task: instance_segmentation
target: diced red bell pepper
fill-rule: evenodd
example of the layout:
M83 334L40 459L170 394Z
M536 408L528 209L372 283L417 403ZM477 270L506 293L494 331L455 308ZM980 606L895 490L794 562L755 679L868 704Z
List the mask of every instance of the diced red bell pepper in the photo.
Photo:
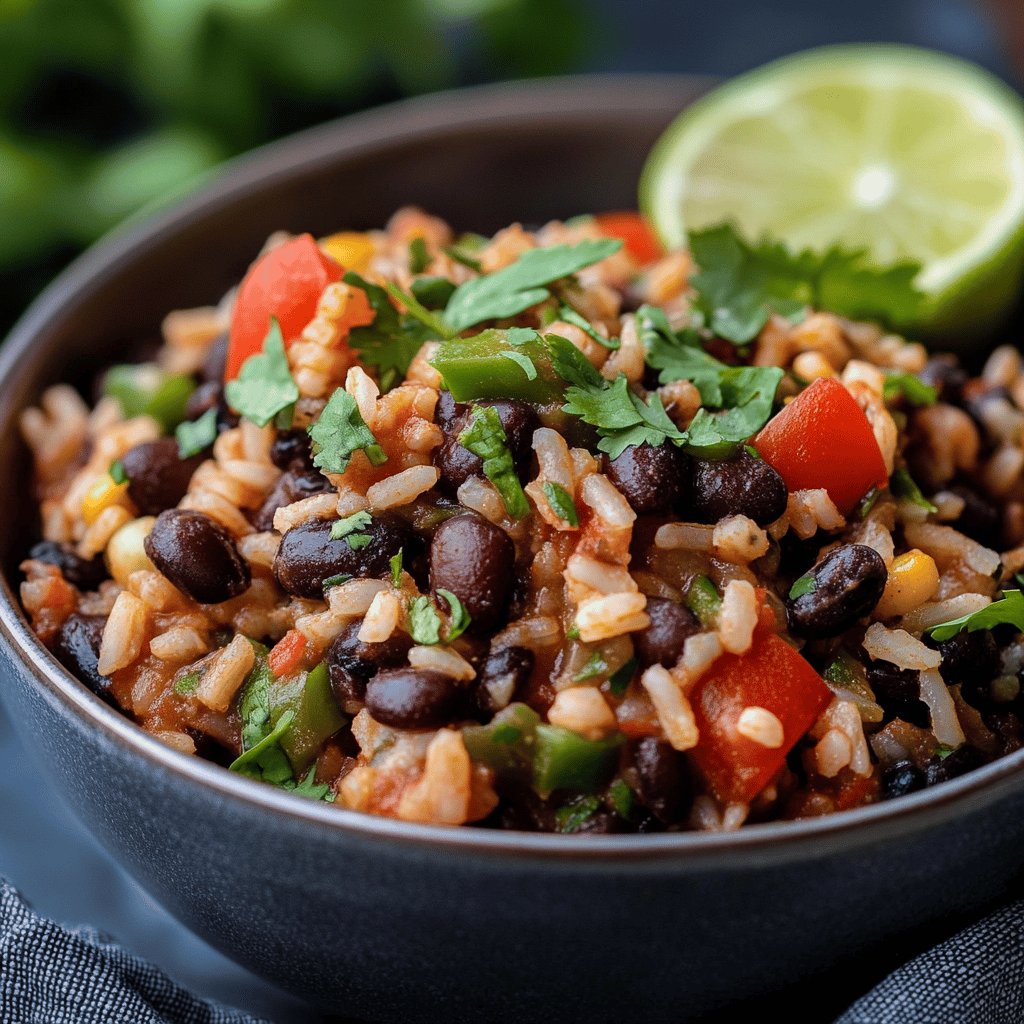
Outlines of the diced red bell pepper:
M595 220L602 233L610 237L622 239L626 250L639 264L646 264L652 262L663 255L663 250L648 222L640 213L632 211L614 211L595 215Z
M290 675L297 669L304 659L306 652L306 638L301 632L291 628L273 648L268 655L268 665L272 674L278 678Z
M840 511L847 514L872 487L885 485L888 478L884 461L867 416L844 386L835 378L819 378L770 420L752 442L761 457L781 475L789 490L824 488Z
M690 694L700 739L690 755L715 797L721 802L749 802L774 778L792 748L829 704L833 693L807 661L776 634L757 632L753 647L744 655L723 654ZM784 740L780 747L769 748L739 733L736 725L745 707L762 707L776 716L782 724Z
M250 269L240 286L231 322L225 380L234 379L247 358L261 351L272 317L277 318L286 344L296 338L315 315L318 301L326 286L342 277L344 269L322 251L310 234L303 234L286 242L260 257Z

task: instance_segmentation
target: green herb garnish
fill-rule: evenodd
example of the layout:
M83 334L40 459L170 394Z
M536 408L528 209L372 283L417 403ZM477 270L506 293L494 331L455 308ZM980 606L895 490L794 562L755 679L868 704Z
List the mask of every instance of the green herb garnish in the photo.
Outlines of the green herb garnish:
M515 466L507 442L507 438L498 413L493 407L472 406L472 424L458 436L458 443L482 459L484 474L494 485L501 496L508 514L518 520L529 514L530 507L515 470Z
M396 284L389 282L386 287L386 291L394 299L406 306L408 315L419 322L431 332L431 336L439 338L447 338L454 337L458 332L449 328L444 321L428 309L413 295L404 291Z
M262 352L249 357L242 365L237 378L226 383L225 396L231 407L242 416L261 427L275 420L279 426L290 426L292 408L300 396L299 390L291 374L278 321L272 317L269 330L263 342Z
M198 670L192 670L181 676L174 684L174 691L179 695L184 696L188 696L194 693L197 688L202 677L202 673Z
M857 506L856 513L857 517L865 520L877 502L881 492L878 487L873 486L861 500Z
M902 261L884 269L871 267L866 250L849 250L835 247L820 255L808 250L793 254L782 244L766 238L754 246L743 240L732 225L724 224L689 233L689 248L701 272L689 280L697 295L696 305L714 334L740 345L754 339L773 313L797 323L803 319L808 308L826 309L851 318L881 321L913 319L923 296L912 285L921 267L911 261Z
M389 563L392 581L396 588L401 585L403 569L403 549L399 548L398 552L389 559Z
M603 655L600 651L593 651L589 657L583 668L572 677L573 681L578 683L602 676L607 672L607 663Z
M889 485L892 492L899 497L904 498L932 514L938 511L936 506L926 498L906 468L900 468L892 474Z
M425 240L421 235L413 238L409 245L409 269L412 274L422 274L430 264L431 258L428 252Z
M1024 594L1019 590L1008 590L1003 592L1002 598L976 611L930 628L927 632L938 642L946 641L963 630L970 632L989 630L1001 625L1012 625L1019 631L1024 632Z
M558 833L572 833L577 831L600 809L602 802L600 796L592 795L577 799L558 809L555 813Z
M817 588L817 583L815 577L809 573L798 578L793 584L788 593L789 600L796 600L805 595L814 593Z
M579 519L577 509L573 498L563 486L555 482L548 481L543 484L543 492L548 503L554 514L574 528L579 527Z
M631 817L635 803L635 797L633 791L623 779L619 778L613 781L610 786L607 795L608 801L615 812L622 818L627 820Z
M177 442L179 459L187 459L204 451L212 446L217 437L218 430L217 419L217 408L210 408L194 421L185 421L178 425L175 431L175 437Z
M633 677L639 665L637 657L632 657L612 674L608 680L610 692L617 697L624 696Z
M924 383L920 378L910 373L891 372L886 375L883 387L884 400L889 401L902 397L910 404L917 407L924 407L934 405L938 400L938 391L933 387Z
M694 613L705 628L716 627L722 601L717 589L712 581L706 575L701 575L694 578L686 595L686 605L689 610Z
M352 574L344 573L340 573L326 578L323 582L322 587L324 594L331 588L345 583L353 578Z
M424 595L414 599L409 606L410 635L417 644L432 646L440 643L440 636L441 620L431 603L430 598Z
M370 543L371 539L369 535L357 532L369 527L372 522L372 516L367 511L360 511L333 523L330 532L331 539L336 540L345 539L352 551L360 550Z
M420 304L430 311L441 310L446 306L456 288L455 284L446 278L438 276L416 278L410 285L411 294Z
M558 319L578 327L593 340L603 347L614 351L620 348L620 341L616 338L607 338L600 334L587 319L572 307L564 303L559 306L557 313Z
M465 607L458 597L450 591L439 587L437 592L448 604L450 612L450 627L444 641L449 644L462 635L471 623L472 619Z
M517 364L523 371L528 381L532 381L536 379L538 375L537 368L529 356L517 351L506 351L498 353L500 357L507 359Z
M317 421L307 429L315 445L314 465L328 473L340 474L345 472L354 451L363 450L372 465L378 466L387 461L387 457L363 419L354 398L342 388L338 388L332 395Z
M110 463L108 473L115 484L120 485L128 482L128 477L124 467L123 463L119 458Z
M609 256L621 248L621 241L610 239L584 241L572 246L565 245L527 250L514 263L493 273L480 276L464 283L457 288L445 310L445 320L454 334L485 321L510 318L548 298L550 294L547 286Z

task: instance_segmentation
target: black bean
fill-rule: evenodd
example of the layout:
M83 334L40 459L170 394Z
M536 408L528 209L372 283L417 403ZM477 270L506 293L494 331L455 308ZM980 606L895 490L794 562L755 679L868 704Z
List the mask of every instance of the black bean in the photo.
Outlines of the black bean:
M533 670L535 658L532 651L523 647L512 646L489 651L478 671L475 694L478 709L486 715L492 714L520 696Z
M659 821L668 824L680 821L687 815L692 799L692 782L683 756L665 741L654 737L645 737L631 744L630 751L635 768L639 795L644 804Z
M58 567L66 581L82 591L96 590L109 575L103 558L99 555L89 560L82 559L70 546L50 541L40 541L29 550L29 558Z
M160 513L144 544L146 553L161 573L180 590L202 604L220 603L244 593L250 587L251 577L249 566L241 557L231 535L217 522L203 513L191 510L171 509Z
M832 550L812 568L813 587L794 599L787 597L786 605L789 628L795 635L817 639L837 636L871 611L879 601L887 581L886 566L880 555L867 545L847 544Z
M950 354L940 354L931 357L920 372L919 377L925 383L936 389L940 400L954 404L958 403L969 377L968 373L961 367L956 357Z
M316 494L330 492L334 487L327 478L317 470L307 470L297 464L281 475L253 518L253 525L257 531L268 531L273 529L274 515L277 509Z
M436 453L435 462L441 473L442 480L452 491L471 477L483 474L483 460L458 443L458 437L472 422L472 405L459 405L443 428L446 438ZM505 431L508 448L517 467L522 471L530 462L533 431L540 425L536 412L528 403L513 399L490 399L472 404L495 409Z
M686 470L686 457L676 446L669 443L653 446L645 442L641 445L628 447L614 460L605 459L605 468L608 476L638 515L669 512L679 507L685 500Z
M450 391L446 390L440 390L435 414L436 422L447 431L457 415L466 407L456 402Z
M229 340L226 332L218 336L210 346L200 370L200 376L205 381L215 381L222 384L225 373Z
M293 428L291 429L278 431L271 447L270 455L271 459L278 468L285 470L298 466L311 472L318 471L314 468L310 434L303 428Z
M399 631L394 632L388 640L381 643L364 643L357 638L361 623L353 622L344 629L332 643L327 652L326 661L333 691L344 711L349 714L358 713L363 704L367 683L380 669L400 666L405 662L412 642L408 635Z
M619 833L623 831L626 823L616 814L607 810L597 810L585 818L577 827L572 830L572 835L603 835Z
M927 786L935 785L958 777L983 765L985 760L984 756L976 749L966 745L962 745L944 758L936 757L929 761L926 767Z
M909 761L903 761L889 767L882 774L882 799L890 799L905 795L923 788L926 784L925 774Z
M373 517L368 525L354 532L371 538L365 546L354 549L345 538L335 540L331 536L333 520L312 520L285 532L274 562L274 572L280 586L291 595L312 598L322 597L324 580L339 574L348 574L354 577L380 577L390 571L389 560L402 548L408 553L412 547L412 531L404 521L393 515L385 513Z
M974 632L963 631L937 645L942 658L940 669L943 679L948 686L960 685L962 698L976 708L988 708L991 704L990 684L999 673L1000 663L999 649L991 632L985 629Z
M188 400L185 411L186 419L192 421L197 419L211 409L219 408L222 402L223 394L223 386L219 381L211 380L201 384L193 391Z
M447 520L437 528L430 546L430 584L435 596L440 589L449 590L461 600L472 620L470 629L477 633L490 631L501 625L515 582L514 572L515 550L513 542L504 530L473 511Z
M1000 754L1009 753L1020 748L1024 739L1024 724L1017 712L1003 706L997 706L983 712L982 717L984 724L995 734L1000 744Z
M371 716L380 724L400 729L418 729L435 728L448 723L457 714L462 696L461 689L451 677L438 672L405 667L381 670L367 682L365 694L365 705Z
M137 445L123 455L121 462L128 480L128 495L142 515L156 515L177 505L187 491L192 475L206 457L203 452L185 459L179 459L177 441L170 436Z
M990 546L997 542L1001 532L1001 515L997 507L970 487L958 484L948 488L964 500L964 508L957 520L951 524L955 529L980 543Z
M667 667L673 666L681 656L686 639L700 631L701 627L696 617L685 606L664 598L648 597L646 609L651 621L650 627L633 634L635 652L642 668L657 664Z
M897 718L923 728L930 727L930 713L926 704L920 700L920 690L919 673L914 670L901 669L888 661L875 660L867 662L867 680L877 700L885 710L887 717Z
M116 703L110 692L110 679L100 675L97 669L101 639L106 620L105 616L73 613L63 624L59 632L54 653L61 664L79 679L95 694L114 707Z
M741 514L764 526L778 519L787 507L787 489L780 475L767 463L745 451L728 460L712 461L694 458L690 460L689 507L696 522L715 523L727 516Z

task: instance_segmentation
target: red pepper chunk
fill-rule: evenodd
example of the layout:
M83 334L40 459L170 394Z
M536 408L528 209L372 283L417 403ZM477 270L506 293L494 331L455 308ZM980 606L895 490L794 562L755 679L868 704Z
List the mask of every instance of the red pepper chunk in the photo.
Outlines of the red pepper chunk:
M752 649L743 655L722 654L690 696L700 737L690 755L714 796L721 802L750 802L776 775L792 748L829 704L833 693L807 661L776 634L757 632ZM780 747L769 748L739 733L737 726L741 713L748 707L764 708L776 716L783 726L784 740Z
M225 380L234 379L247 358L261 351L273 316L278 320L286 344L295 339L313 318L321 295L328 284L340 280L345 270L321 250L311 235L303 234L286 242L261 256L249 270L239 289L231 321Z
M752 443L761 457L781 475L789 490L824 488L840 511L846 515L872 487L885 485L888 479L884 461L867 416L844 386L835 378L818 378L766 424Z
M640 213L632 211L617 211L595 215L594 219L602 233L609 237L621 239L627 252L640 264L647 264L659 258L663 253L662 248L649 224Z
M304 659L306 652L306 638L301 632L295 629L290 629L284 636L271 650L268 657L268 665L272 674L278 678L290 675L297 669Z

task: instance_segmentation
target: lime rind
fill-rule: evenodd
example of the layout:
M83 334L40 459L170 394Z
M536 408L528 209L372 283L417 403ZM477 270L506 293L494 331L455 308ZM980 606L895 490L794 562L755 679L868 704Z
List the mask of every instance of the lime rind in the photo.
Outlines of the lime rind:
M831 244L866 245L881 263L912 257L923 264L917 284L928 296L915 323L893 325L923 333L974 334L989 330L1015 301L1024 267L1024 104L1015 92L985 71L955 58L910 47L886 45L829 47L782 59L730 82L704 97L676 119L652 151L641 179L640 204L668 246L685 245L688 205L716 209L715 203L690 195L700 158L730 131L743 142L745 130L751 140L752 172L741 166L736 175L737 205L747 216L737 218L746 235L770 233L798 247L825 248ZM928 197L926 186L914 191L902 209L883 208L872 222L871 191L885 188L884 176L872 179L872 125L865 126L863 151L849 152L850 138L795 138L793 168L785 167L786 143L767 142L763 128L788 105L795 110L817 90L814 102L830 104L861 94L899 100L910 95L931 116L944 115L943 132L921 132L934 147L935 175L946 192ZM821 146L812 156L839 162L816 178L812 169L793 191L793 207L805 203L805 230L796 229L797 215L771 195L780 174L799 179L799 160L808 156L808 146ZM952 177L940 159L943 149L957 146L960 137L948 128L962 126L976 148L973 179ZM839 188L844 162L868 168L854 186L869 189L860 210ZM970 207L965 205L958 236L954 213L974 191L988 203L972 223ZM929 166L908 164L909 176L928 184ZM899 235L910 236L902 250L878 242ZM695 229L727 218L693 217ZM917 130L913 120L896 126L905 137ZM879 152L880 169L891 152ZM755 186L765 182L763 197Z

